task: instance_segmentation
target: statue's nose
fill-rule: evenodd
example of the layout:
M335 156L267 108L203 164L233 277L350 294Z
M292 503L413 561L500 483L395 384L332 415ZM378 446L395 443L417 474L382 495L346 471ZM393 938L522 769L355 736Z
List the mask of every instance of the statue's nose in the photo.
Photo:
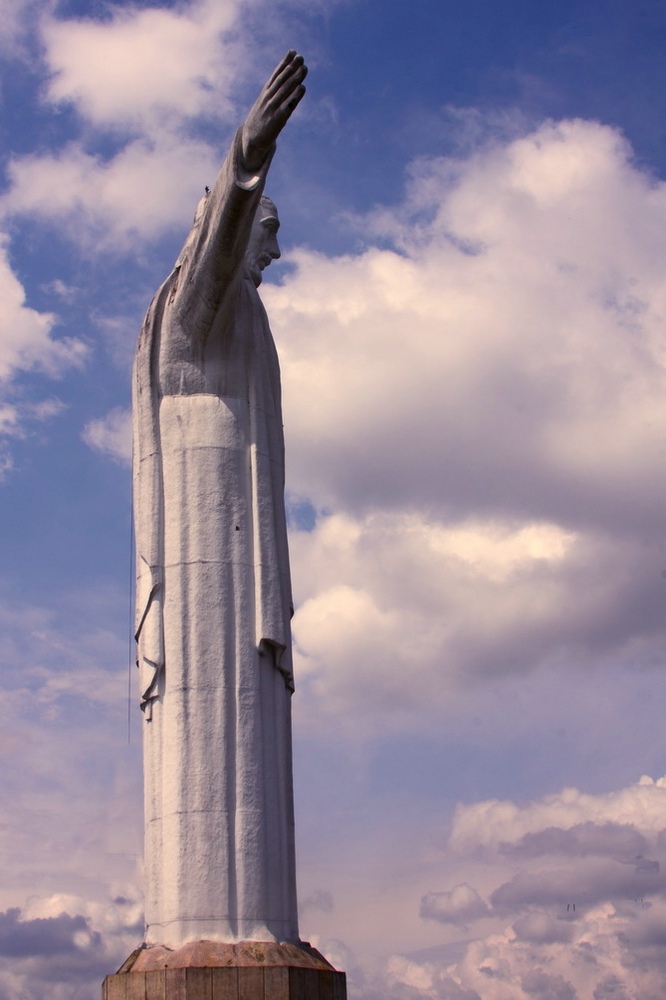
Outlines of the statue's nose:
M270 250L270 254L273 259L279 259L281 256L281 251L278 242L276 238L274 238L271 245Z

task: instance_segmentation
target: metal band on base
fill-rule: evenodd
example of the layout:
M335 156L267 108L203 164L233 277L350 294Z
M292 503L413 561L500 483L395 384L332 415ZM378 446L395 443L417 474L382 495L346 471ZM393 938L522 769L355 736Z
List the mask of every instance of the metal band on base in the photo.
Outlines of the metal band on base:
M102 987L102 1000L346 1000L346 975L333 968L319 952L304 942L298 945L257 942L241 942L236 944L202 941L186 945L175 951L160 947L143 947L132 954L117 973L106 977Z

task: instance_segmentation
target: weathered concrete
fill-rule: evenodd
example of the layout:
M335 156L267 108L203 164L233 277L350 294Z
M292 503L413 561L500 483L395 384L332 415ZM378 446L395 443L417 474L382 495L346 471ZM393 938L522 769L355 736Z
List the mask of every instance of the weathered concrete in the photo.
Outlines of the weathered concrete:
M201 941L190 943L176 950L157 946L139 949L132 954L117 973L106 977L102 989L102 1000L346 1000L346 978L344 973L336 971L319 952L303 942L300 946L261 942L240 942L235 944Z

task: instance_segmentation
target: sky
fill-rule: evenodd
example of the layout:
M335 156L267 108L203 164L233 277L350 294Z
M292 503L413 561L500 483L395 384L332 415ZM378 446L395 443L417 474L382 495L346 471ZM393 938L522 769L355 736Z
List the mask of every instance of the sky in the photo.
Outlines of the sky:
M0 1000L90 1000L142 938L141 718L131 644L130 372L136 334L152 294L171 269L199 200L266 77L289 47L303 52L310 68L307 94L280 140L266 189L280 207L283 257L267 270L261 290L281 356L295 613L295 773L301 933L348 973L351 1000L660 1000L666 992L666 648L666 8L656 0L205 0L172 4L62 0L0 0L0 532Z

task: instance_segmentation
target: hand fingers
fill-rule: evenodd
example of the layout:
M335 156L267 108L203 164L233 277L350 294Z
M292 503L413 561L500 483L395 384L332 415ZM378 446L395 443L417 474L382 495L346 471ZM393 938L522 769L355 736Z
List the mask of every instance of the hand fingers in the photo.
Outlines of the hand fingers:
M265 89L269 89L277 77L284 69L296 54L295 50L290 49L276 67L266 83Z
M267 103L269 107L277 108L290 98L296 89L300 87L308 72L307 67L302 63L295 71L287 76L268 99Z
M302 99L306 92L306 88L300 85L297 91L288 103L289 113L291 113Z
M307 69L304 65L302 56L298 56L289 63L275 79L270 86L265 89L263 96L265 101L272 104L278 94L283 94L285 87L298 85L307 73Z
M299 78L299 82L307 73L307 67L304 67L304 62L303 57L295 53L290 60L285 62L279 73L272 78L265 88L264 93L266 98L271 100L284 85L288 81L297 74L304 68L305 72Z
M275 117L280 123L280 130L282 129L303 97L306 91L306 87L300 86L296 92L290 96L289 100L281 105L275 112Z

